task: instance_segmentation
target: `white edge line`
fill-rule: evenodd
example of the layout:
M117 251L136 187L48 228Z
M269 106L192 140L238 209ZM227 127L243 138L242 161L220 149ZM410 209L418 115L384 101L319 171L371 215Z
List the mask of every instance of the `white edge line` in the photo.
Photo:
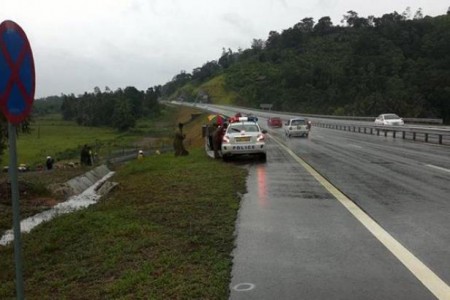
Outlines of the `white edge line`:
M430 269L416 257L411 252L395 239L368 215L356 205L347 197L323 177L301 158L296 155L293 151L284 145L276 138L273 139L281 146L301 165L323 186L363 225L398 259L402 262L405 267L409 269L412 274L432 293L439 299L450 300L450 287Z

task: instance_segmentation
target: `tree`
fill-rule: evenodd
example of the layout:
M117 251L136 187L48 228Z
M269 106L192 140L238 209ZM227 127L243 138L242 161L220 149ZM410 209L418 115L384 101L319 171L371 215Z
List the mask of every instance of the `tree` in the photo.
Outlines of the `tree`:
M119 96L115 102L114 109L112 117L112 126L117 129L121 131L127 130L135 125L135 119L133 115L132 108L130 104L123 96Z
M141 117L142 116L143 106L144 97L143 93L138 90L134 87L133 86L129 86L124 89L123 93L124 95L125 101L127 101L130 105L131 112L134 118L137 119Z
M210 78L218 73L221 69L220 65L215 61L211 61L204 64L201 68L197 68L193 70L192 77L193 80L198 80L199 82L203 82Z
M255 51L259 51L263 50L265 46L265 42L261 39L253 39L251 46L251 49Z
M420 7L416 12L414 16L414 20L418 20L423 19L423 15L422 10Z
M314 20L312 17L308 17L301 20L302 21L294 25L294 29L300 30L302 32L308 33L313 31L314 25Z
M314 31L320 34L325 34L330 32L333 26L332 22L330 17L326 16L319 19L318 23L314 26Z
M224 47L222 50L222 54L218 61L218 63L223 69L227 69L234 61L234 56L232 51L229 47L227 51L226 51Z

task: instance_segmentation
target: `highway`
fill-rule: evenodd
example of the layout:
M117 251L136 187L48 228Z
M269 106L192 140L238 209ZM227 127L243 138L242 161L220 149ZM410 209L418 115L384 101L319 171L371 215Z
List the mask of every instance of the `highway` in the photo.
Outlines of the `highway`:
M366 135L320 128L313 128L309 138L283 138L282 129L270 130L268 157L266 164L249 165L248 193L243 200L238 225L238 237L234 263L231 299L435 299L436 294L441 298L449 292L450 274L450 186L450 148L371 135ZM401 260L404 253L397 257L338 201L335 197L294 158L292 154L303 160L340 191L428 269L424 274L410 266L405 266ZM443 282L438 290L431 291L420 281L433 276L439 278ZM243 283L251 283L253 288L247 291ZM288 153L279 143L286 145L293 153Z
M230 299L450 299L450 146L439 145L367 134L313 127L308 138L285 138L282 129L267 128L265 118L260 116L260 126L268 129L267 140L268 151L266 163L239 160L233 163L245 166L249 171L247 182L248 193L243 196L237 224L237 237L233 260L232 282ZM230 115L231 110L219 112Z

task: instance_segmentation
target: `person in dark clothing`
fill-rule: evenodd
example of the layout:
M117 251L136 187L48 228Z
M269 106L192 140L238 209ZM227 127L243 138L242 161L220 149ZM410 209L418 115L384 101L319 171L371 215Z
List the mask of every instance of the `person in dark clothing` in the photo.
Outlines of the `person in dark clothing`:
M213 141L214 158L219 158L220 156L219 152L221 149L223 137L224 136L228 126L228 123L224 122L223 125L219 125L214 132L212 137Z
M183 124L181 123L178 124L178 129L175 133L174 138L173 145L175 153L175 156L185 156L189 154L189 152L184 148L183 141L185 138L185 134L183 134Z
M85 144L82 149L81 151L81 155L80 160L81 165L91 165L90 152L90 151L89 147Z
M212 137L214 154L214 158L219 158L220 156L219 152L220 148L221 133L223 129L222 130L222 126L218 125L214 131Z
M49 170L53 169L54 160L51 156L47 156L46 161L46 166L47 170Z

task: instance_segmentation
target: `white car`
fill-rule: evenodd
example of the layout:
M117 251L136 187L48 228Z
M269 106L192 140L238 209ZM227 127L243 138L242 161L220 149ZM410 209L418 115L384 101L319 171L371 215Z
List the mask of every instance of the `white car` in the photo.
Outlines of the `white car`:
M375 125L384 125L393 126L400 125L404 125L404 122L402 118L401 119L398 115L391 113L387 113L389 114L380 114L375 120Z
M287 137L296 136L303 136L308 137L311 125L311 124L307 119L300 117L296 117L298 118L293 118L288 120L284 125L285 134Z
M258 155L262 161L266 161L266 156L265 135L267 131L261 129L257 122L253 121L249 121L247 117L241 117L234 122L228 124L228 126L222 140L221 151L222 157L225 161L234 156L251 155Z

